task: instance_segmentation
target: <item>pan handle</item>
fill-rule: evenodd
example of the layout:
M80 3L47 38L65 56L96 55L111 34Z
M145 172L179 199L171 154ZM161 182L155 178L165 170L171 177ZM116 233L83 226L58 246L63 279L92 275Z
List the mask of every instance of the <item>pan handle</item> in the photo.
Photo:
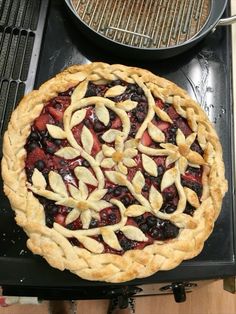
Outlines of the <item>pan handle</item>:
M233 15L233 16L226 18L220 19L217 25L218 26L225 26L230 25L236 22L236 15Z

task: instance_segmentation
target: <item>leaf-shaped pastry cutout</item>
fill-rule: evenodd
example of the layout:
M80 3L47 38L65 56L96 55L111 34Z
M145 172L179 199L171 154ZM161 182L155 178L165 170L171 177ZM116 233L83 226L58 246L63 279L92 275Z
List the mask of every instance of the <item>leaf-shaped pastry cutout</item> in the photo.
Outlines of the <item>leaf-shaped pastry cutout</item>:
M126 185L127 180L125 175L122 174L118 172L114 171L105 171L105 174L109 181L115 184L122 185Z
M127 238L134 241L138 241L140 242L147 241L148 239L142 231L136 227L130 225L126 225L128 226L125 226L120 229Z
M82 196L80 191L76 187L71 184L68 185L69 191L71 195L74 199L79 200Z
M129 148L125 149L124 153L124 157L128 157L131 158L135 157L138 153L137 149L133 148Z
M122 109L126 111L130 111L137 107L138 102L133 101L129 99L127 100L126 100L122 102L118 102L116 105L117 108Z
M186 139L186 144L190 147L192 145L196 138L196 133L193 133L189 135Z
M152 123L150 121L148 124L148 132L151 138L156 142L164 142L165 140L165 134L157 127Z
M97 163L98 161L99 165L102 161L104 157L103 152L101 151L99 151L96 155L95 159Z
M137 166L136 162L131 158L127 158L129 157L123 159L123 164L127 167L133 167Z
M201 165L204 165L205 163L205 161L202 156L198 153L194 151L190 150L187 156L186 157L190 163Z
M162 179L161 184L161 191L162 191L166 188L172 185L175 181L177 177L178 173L177 169L174 167L170 169L165 172Z
M66 134L64 130L63 130L59 127L54 125L48 124L46 124L47 129L51 137L57 139L64 139L66 138Z
M117 151L112 147L105 144L103 144L102 147L102 151L104 155L104 156L108 157L112 157L113 153Z
M125 149L132 148L137 148L139 143L139 140L137 139L131 139L125 142Z
M105 168L109 168L109 169L115 166L116 163L114 162L112 158L106 158L104 159L103 159L101 163L101 167Z
M101 232L104 242L110 246L112 248L119 251L122 250L122 249L116 235L111 229L104 227L105 228L101 228Z
M162 120L166 122L172 123L172 121L168 114L164 111L162 110L157 106L155 106L154 109L158 117Z
M185 137L182 131L180 131L182 130L178 128L176 134L176 142L178 146L181 144L185 144Z
M82 224L83 229L88 229L91 221L91 214L90 210L86 210L82 212L80 216L80 217Z
M98 189L100 190L96 190L92 191L90 195L89 196L89 200L93 201L97 201L103 198L106 193L107 193L107 189Z
M69 224L77 219L80 215L80 211L77 209L73 209L67 216L65 222L66 225Z
M49 174L48 179L49 177L49 183L51 188L54 192L63 196L64 197L68 197L66 186L64 182L63 181L62 177L57 173L53 171L50 171Z
M145 171L149 174L156 177L158 174L157 170L157 166L153 159L148 156L144 154L142 154L142 164Z
M33 186L37 188L46 189L47 183L42 173L36 168L35 168L32 176L32 180Z
M192 190L186 187L184 187L184 190L187 200L190 204L191 205L196 208L197 208L201 205L200 204L197 194Z
M89 191L87 186L81 179L79 182L79 189L81 196L83 199L87 199L88 197Z
M78 110L75 112L74 113L71 118L70 127L71 129L75 126L81 123L84 119L86 115L86 109L80 109L82 110Z
M114 142L116 137L116 136L124 134L120 131L115 129L111 129L107 131L102 135L102 138L105 142L110 143Z
M166 158L165 166L166 164L166 168L167 167L178 159L180 155L178 154L180 153L176 152L171 154Z
M108 89L105 94L104 96L107 97L115 97L120 95L124 93L127 87L125 86L117 85L115 86L114 86Z
M90 170L89 171L86 167L80 166L79 166L75 168L74 171L75 174L78 179L87 184L94 185L92 186L97 186L98 184L98 182L94 175L92 174Z
M73 159L79 156L80 154L80 152L72 147L64 147L60 149L54 154L57 156L61 157L65 159Z
M109 112L105 105L99 104L98 103L95 107L95 112L98 119L99 120L106 126L108 125L110 118Z
M111 206L111 203L108 202L104 200L100 200L96 201L91 201L88 203L92 206L90 207L96 211L101 211L103 209L107 208Z
M135 174L135 175L132 180L132 183L134 187L136 193L139 194L140 194L145 184L145 179L142 173L140 172L142 171L137 171Z
M180 173L180 174L184 174L187 168L188 164L188 162L186 158L182 156L181 156L178 161L178 166Z
M163 199L161 193L159 193L159 191L152 185L150 189L149 196L149 200L152 207L154 213L157 214L158 210L159 211L163 204Z
M94 142L93 136L89 129L84 125L81 132L81 140L84 150L89 154L91 154L92 149Z
M99 242L92 238L83 236L79 236L79 242L88 250L93 253L98 254L102 253L104 251L104 247L102 243Z
M128 207L125 212L124 215L130 217L137 217L144 214L144 213L148 211L146 207L139 205L132 205Z
M119 162L117 166L117 168L122 174L127 175L128 174L128 170L126 166L121 162Z

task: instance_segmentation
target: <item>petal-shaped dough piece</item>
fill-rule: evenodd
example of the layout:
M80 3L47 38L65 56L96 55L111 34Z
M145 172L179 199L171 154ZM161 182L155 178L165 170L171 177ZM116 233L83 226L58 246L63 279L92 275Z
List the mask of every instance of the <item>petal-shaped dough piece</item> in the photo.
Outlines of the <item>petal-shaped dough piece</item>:
M140 194L145 184L145 179L142 173L140 172L142 171L137 171L134 177L133 178L132 183L134 187L136 193L139 194Z
M195 141L196 137L197 134L195 133L193 133L189 135L186 139L186 144L190 147L193 143Z
M49 177L49 183L51 188L55 193L59 194L64 197L68 197L68 195L67 191L66 186L61 176L57 173L53 171L50 171L49 174L48 179Z
M80 109L82 110L78 110L75 112L74 113L71 118L70 127L71 129L75 126L81 123L84 119L86 115L86 109Z
M117 166L118 170L123 174L127 175L128 171L127 167L121 162L119 162Z
M144 213L149 211L146 207L139 205L132 205L128 207L125 212L124 215L130 217L137 217L144 214Z
M122 102L118 102L116 105L117 108L122 109L126 111L130 111L135 108L136 108L136 107L138 103L138 102L133 101L129 99L127 100L126 100Z
M105 105L99 104L98 103L95 107L95 111L96 115L101 122L106 126L108 125L110 118L109 112Z
M80 211L78 209L74 208L67 216L65 221L66 225L69 224L77 219L80 215Z
M180 174L184 174L186 171L188 164L188 162L186 158L182 156L181 156L178 161L178 166L180 173Z
M176 134L176 142L178 146L181 144L185 144L185 137L182 131L180 131L182 130L178 128Z
M88 197L89 192L88 189L87 185L81 180L79 182L79 190L82 198L86 200Z
M110 143L114 142L116 137L116 136L124 134L120 131L115 129L111 129L107 131L102 135L102 138L105 142Z
M116 151L114 148L105 144L103 144L102 147L102 151L104 155L104 156L108 157L112 157L113 153L117 152Z
M88 229L90 224L91 220L92 219L90 210L86 210L82 212L80 216L81 221L82 223L83 229Z
M178 152L174 152L176 153L171 154L166 158L166 162L165 163L166 167L167 167L178 159L180 155L179 154Z
M112 248L119 251L122 250L122 249L115 233L111 229L104 227L105 228L101 228L101 232L104 242L110 246Z
M120 229L127 238L134 241L138 241L140 242L147 241L148 239L142 231L136 227L129 225L127 226L125 226Z
M104 152L100 151L96 154L95 161L96 159L96 163L97 161L99 165L102 161L104 157L103 153Z
M92 174L90 170L89 171L86 167L80 166L79 166L75 168L74 171L75 174L78 179L87 184L94 185L92 186L97 186L98 184L98 182L94 175Z
M81 140L84 150L89 154L91 154L92 148L94 143L94 139L92 134L88 128L84 125L81 132Z
M133 167L137 166L136 162L131 158L124 158L123 160L123 164L127 167Z
M103 159L101 163L101 167L105 168L109 168L109 169L115 166L116 164L113 160L112 158L106 158L104 159Z
M186 187L184 187L184 190L187 200L190 204L191 205L196 208L197 208L201 205L200 204L197 194L192 190Z
M63 130L59 127L54 125L48 124L46 124L47 129L51 137L57 139L64 139L66 138L66 134L64 130Z
M137 149L133 148L129 148L125 149L124 153L124 157L128 157L131 158L135 157L138 153Z
M92 209L94 209L96 211L101 211L101 210L112 206L111 203L108 202L104 200L100 200L98 201L93 201L89 202L90 205Z
M35 168L32 176L32 180L33 186L37 188L46 189L47 183L42 173L36 168Z
M150 189L149 196L149 200L152 207L154 213L157 214L158 210L159 211L163 204L163 198L161 194L156 188L152 185Z
M76 188L76 187L71 184L68 185L69 191L70 193L73 198L77 200L81 199L82 196L80 190Z
M159 108L158 106L154 106L154 109L158 117L162 120L166 122L172 123L172 121L168 114L164 111Z
M97 191L97 189L93 191L92 190L91 194L90 194L88 199L91 201L97 201L103 198L106 193L107 193L107 189L98 189Z
M157 170L157 166L153 159L148 156L144 154L142 154L142 164L145 171L149 174L156 177L158 174Z
M190 163L201 165L204 165L205 163L205 161L202 156L198 153L194 151L190 150L187 156L186 157Z
M73 159L79 156L80 154L80 152L74 148L72 147L64 147L60 149L54 154L57 156L61 157L65 159Z
M98 254L102 253L104 251L104 247L102 243L99 242L92 238L84 236L79 236L78 239L83 246L88 250L93 253Z
M125 86L117 85L115 86L114 86L108 89L105 94L104 96L107 97L115 97L120 95L124 93L127 87Z
M161 191L162 191L166 188L172 185L175 181L177 177L178 173L177 169L174 167L170 169L165 172L162 179L161 184Z
M109 181L115 184L122 185L126 185L127 180L125 176L125 175L122 174L118 172L114 171L105 171L105 174Z
M165 142L165 134L157 127L152 123L150 121L148 124L148 132L151 138L156 142Z
M125 149L132 148L137 148L139 143L139 140L137 139L131 139L125 142Z

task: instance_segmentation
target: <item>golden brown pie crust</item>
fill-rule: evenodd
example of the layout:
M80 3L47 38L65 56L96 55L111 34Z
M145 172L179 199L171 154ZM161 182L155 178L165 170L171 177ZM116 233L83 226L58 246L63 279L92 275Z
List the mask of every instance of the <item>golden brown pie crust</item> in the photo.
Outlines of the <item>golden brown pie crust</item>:
M69 68L48 81L37 90L33 91L24 97L13 113L4 137L2 167L2 174L4 181L4 191L9 199L16 216L16 222L24 229L28 236L27 246L34 253L43 256L50 265L61 270L67 269L84 279L112 282L122 282L138 278L147 277L160 270L169 270L177 266L184 260L192 258L201 252L204 242L212 232L215 221L219 215L224 195L227 190L227 182L225 178L221 146L217 135L207 116L197 103L191 99L185 91L166 79L161 78L143 69L118 65L111 65L103 63L92 63L87 65L76 65ZM197 160L203 167L203 195L192 217L183 213L183 209L171 214L169 219L177 224L181 228L178 237L167 241L157 241L141 250L128 250L122 256L108 253L94 253L88 249L72 246L68 240L64 228L54 223L54 228L48 228L45 224L45 216L43 207L34 196L26 179L25 166L26 151L24 147L33 122L40 114L45 103L60 93L87 81L97 82L112 81L118 79L131 83L136 83L144 89L149 103L152 103L152 95L172 104L179 115L187 119L189 125L197 137L199 143L204 151L204 162ZM196 200L190 190L185 189L183 195L196 205ZM182 156L187 156L186 147L183 142L179 151ZM138 147L146 157L150 155L146 148ZM103 237L109 237L109 233L102 230ZM155 132L152 132L152 125L148 124L151 132L155 138ZM173 170L167 178L173 176ZM77 231L68 231L70 235ZM163 120L168 119L163 113ZM120 156L114 155L118 161ZM137 187L135 193L139 193ZM158 134L160 140L162 135ZM183 138L180 133L179 138ZM149 127L146 123L145 128Z

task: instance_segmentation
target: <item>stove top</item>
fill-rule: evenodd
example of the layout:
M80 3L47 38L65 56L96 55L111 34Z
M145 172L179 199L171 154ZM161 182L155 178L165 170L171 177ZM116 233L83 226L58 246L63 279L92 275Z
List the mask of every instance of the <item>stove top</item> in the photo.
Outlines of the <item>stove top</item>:
M168 60L146 62L127 60L122 56L118 57L111 56L109 52L97 47L80 33L66 12L64 1L60 0L51 0L43 41L35 84L35 88L39 87L43 82L67 67L74 64L84 64L93 61L99 61L111 63L119 63L146 68L159 75L171 80L188 91L191 96L199 102L215 126L222 143L226 168L226 174L229 184L229 190L224 200L221 213L215 225L214 231L207 241L201 254L193 259L182 263L179 267L167 272L159 272L148 278L132 281L124 285L137 285L161 282L170 282L219 278L236 274L235 253L235 209L234 186L234 154L232 90L231 63L231 37L230 29L226 27L219 28L196 47L186 53ZM12 287L21 288L19 293L23 295L34 295L34 288L41 288L48 289L55 287L66 289L77 289L85 286L95 290L97 286L104 287L107 283L94 282L92 283L81 279L66 271L60 272L50 267L41 257L35 256L28 251L25 244L27 238L22 230L15 225L13 213L5 196L2 191L0 195L1 203L0 236L0 285L7 288ZM125 284L117 284L121 286Z

